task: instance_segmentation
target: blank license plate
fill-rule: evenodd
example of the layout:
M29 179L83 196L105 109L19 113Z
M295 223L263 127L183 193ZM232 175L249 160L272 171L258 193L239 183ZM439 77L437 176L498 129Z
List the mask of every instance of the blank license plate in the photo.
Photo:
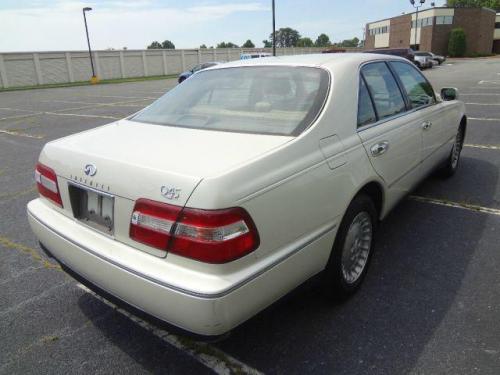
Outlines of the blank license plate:
M73 212L75 218L97 229L105 232L109 234L113 234L114 222L114 197L81 187L72 185L69 188Z

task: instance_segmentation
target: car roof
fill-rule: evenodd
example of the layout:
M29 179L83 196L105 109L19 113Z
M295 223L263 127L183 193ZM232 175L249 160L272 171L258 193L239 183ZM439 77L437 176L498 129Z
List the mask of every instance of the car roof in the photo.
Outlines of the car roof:
M383 54L365 53L339 53L337 54L318 54L296 55L281 56L261 58L257 59L237 60L210 68L208 69L220 69L232 67L249 66L269 66L273 65L294 66L299 66L322 67L331 69L335 66L354 65L358 66L366 62L381 60L388 60L407 61L406 59L396 56Z

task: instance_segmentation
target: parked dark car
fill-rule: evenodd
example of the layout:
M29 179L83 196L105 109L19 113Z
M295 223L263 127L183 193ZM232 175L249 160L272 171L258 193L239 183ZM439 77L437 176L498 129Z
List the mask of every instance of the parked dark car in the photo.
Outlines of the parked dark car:
M415 52L410 48L380 48L382 49L378 49L366 50L363 52L367 53L371 53L382 54L393 55L405 58L414 63L415 61Z
M191 69L184 72L179 75L178 79L178 83L181 83L192 75L196 72L202 70L203 70L216 65L221 64L221 62L204 62L206 63L202 63L195 66Z

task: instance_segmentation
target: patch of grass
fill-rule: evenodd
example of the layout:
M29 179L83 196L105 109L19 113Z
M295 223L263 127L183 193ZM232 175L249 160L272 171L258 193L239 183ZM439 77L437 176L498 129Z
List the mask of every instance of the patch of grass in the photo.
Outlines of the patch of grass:
M36 89L59 88L68 87L83 86L87 86L94 85L87 81L78 81L78 82L50 84L38 85L24 86L4 88L0 88L0 92L14 91L29 90ZM127 78L114 79L102 80L95 85L122 83L136 82L169 79L177 77L177 75L173 75L169 75L141 77Z

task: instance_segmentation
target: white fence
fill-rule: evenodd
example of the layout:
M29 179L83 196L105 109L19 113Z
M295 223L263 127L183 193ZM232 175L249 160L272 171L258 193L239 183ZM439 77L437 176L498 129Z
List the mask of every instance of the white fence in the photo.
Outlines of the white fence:
M102 79L114 79L178 74L199 63L210 61L230 61L239 59L241 53L248 53L256 51L265 52L271 52L271 49L197 49L175 50L134 50L112 51L93 51L94 63L96 74ZM88 52L82 51L71 51L73 52L0 53L0 88L28 86L84 81L88 81L92 75ZM322 48L285 48L277 50L277 55L287 55L317 53L321 52Z

